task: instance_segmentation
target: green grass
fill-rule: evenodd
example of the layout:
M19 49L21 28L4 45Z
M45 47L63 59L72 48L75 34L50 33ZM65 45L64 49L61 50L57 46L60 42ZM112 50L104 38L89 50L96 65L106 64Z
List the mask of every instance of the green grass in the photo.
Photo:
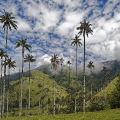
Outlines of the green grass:
M69 114L65 114L49 115L42 115L28 116L16 117L2 118L2 120L120 120L120 109L108 109L110 110L106 110L97 112L87 112L84 114L81 112Z

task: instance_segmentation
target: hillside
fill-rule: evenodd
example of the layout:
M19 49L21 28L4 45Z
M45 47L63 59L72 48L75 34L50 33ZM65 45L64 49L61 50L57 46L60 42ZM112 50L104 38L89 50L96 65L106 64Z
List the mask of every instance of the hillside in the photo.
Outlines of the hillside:
M100 91L96 94L92 97L94 98L99 97L105 97L110 94L111 94L111 92L117 87L115 86L117 83L118 77L117 77L111 81L104 89L100 89ZM86 107L89 107L90 105L90 101L89 99L86 103Z
M70 74L70 82L69 79L69 70L67 69L63 69L61 73L60 70L55 77L53 75L49 69L48 70L48 65L44 66L45 65L42 66L37 68L33 70L32 69L30 73L31 83L31 113L34 114L38 114L39 98L39 91L40 93L40 94L41 113L46 115L47 111L47 102L48 104L48 108L49 114L52 114L53 112L53 102L54 88L53 83L54 81L56 85L55 94L56 92L55 98L56 96L56 113L59 113L60 107L61 105L62 107L61 108L63 113L70 113L74 112L75 96L75 82L76 80L77 102L77 111L81 111L83 110L82 105L83 107L83 75L82 73L78 73L78 78L77 82L76 79L75 74L71 73ZM100 83L105 87L105 83L103 75L103 73L99 73L98 75L91 74L93 75L86 75L86 101L87 107L89 106L90 94L90 85L92 80L93 90L93 96L97 97L98 96L105 96L105 92L106 90L106 94L110 94L111 90L112 92L115 87L115 84L118 78L117 77L113 80L111 80L114 76L118 74L111 73L111 76L109 75L113 68L115 71L115 68L113 67L118 65L114 64L112 68L108 70L107 77L106 75L106 79L107 83L109 80L110 84L104 89L104 87L103 89ZM9 103L10 109L9 109L11 113L9 114L19 114L19 102L21 86L21 78L13 81L10 81L10 90ZM23 82L23 113L26 114L26 108L28 104L29 79L28 75L28 71L24 73ZM100 91L101 89L103 90L98 93L97 92L98 87ZM119 67L117 67L117 71L115 72L119 73ZM5 102L5 112L6 110L6 100ZM38 84L39 85L41 86L39 90ZM19 78L19 74L17 74L18 79ZM102 77L98 77L101 76L102 74ZM5 99L7 98L6 96Z
M55 91L56 93L56 97L60 98L60 95L65 98L68 95L66 91L66 88L63 87L61 92L61 86L57 85L59 84L54 81L56 80L51 79L49 76L49 75L43 73L43 72L36 70L32 70L31 72L32 76L30 80L31 80L30 85L31 83L31 107L33 107L38 106L39 96L39 91L38 84L41 84L40 92L40 96L43 107L45 108L45 107L48 99L48 97L51 102L51 106L52 106L53 94L53 80L55 83L56 87ZM17 107L19 106L17 105L18 106L14 105L16 104L14 103L19 104L19 100L20 86L20 81L18 80L14 81L11 81L10 84L11 85L10 89L11 89L9 100L11 106L15 106ZM28 104L28 95L29 83L29 79L28 77L24 77L23 80L23 98L24 104L23 102L23 107L26 107L26 104ZM49 92L47 93L46 89L49 89Z
M115 84L117 83L118 77L116 77L116 78L112 80L106 88L102 90L94 96L105 96L105 92L107 96L107 94L111 94L111 93L115 88Z

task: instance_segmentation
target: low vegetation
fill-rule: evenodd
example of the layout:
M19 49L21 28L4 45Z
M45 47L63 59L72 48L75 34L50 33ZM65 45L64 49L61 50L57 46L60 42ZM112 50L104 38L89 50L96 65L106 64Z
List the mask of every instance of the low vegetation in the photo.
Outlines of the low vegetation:
M20 120L119 120L120 118L120 109L108 109L110 110L106 110L97 112L86 112L86 114L84 114L81 112L74 113L70 114L65 114L49 115L40 115L24 116L19 117L15 118L17 117L2 118L2 120L17 120L15 119Z

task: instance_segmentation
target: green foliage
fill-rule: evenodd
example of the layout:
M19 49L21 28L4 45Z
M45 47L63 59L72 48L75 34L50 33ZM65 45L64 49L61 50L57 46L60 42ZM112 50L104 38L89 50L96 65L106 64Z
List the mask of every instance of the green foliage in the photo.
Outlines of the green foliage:
M57 97L55 101L55 102L57 105L60 101L61 100Z
M27 101L26 99L22 99L22 106L25 107L26 107Z
M117 82L116 87L112 93L111 94L110 96L109 94L109 98L108 96L110 106L112 109L119 108L120 108L120 75L119 78Z
M91 112L96 111L104 110L105 108L105 102L103 97L99 98L101 97L91 100L90 104L89 109Z
M74 113L70 114L66 114L50 115L35 115L16 117L2 118L2 120L119 120L120 118L120 109L109 109L111 110L107 110L96 112L86 112L84 115L83 112ZM25 111L24 114L25 116ZM38 114L37 112L36 114Z

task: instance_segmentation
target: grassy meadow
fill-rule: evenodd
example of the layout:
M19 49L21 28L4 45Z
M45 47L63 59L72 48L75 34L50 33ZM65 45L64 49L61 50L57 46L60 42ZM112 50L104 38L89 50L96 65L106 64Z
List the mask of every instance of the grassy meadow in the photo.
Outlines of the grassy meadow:
M49 115L40 115L26 116L16 117L2 118L2 120L120 120L120 109L108 109L110 110L106 110L97 112L87 112L84 114L81 112L74 113L70 114L65 114Z

